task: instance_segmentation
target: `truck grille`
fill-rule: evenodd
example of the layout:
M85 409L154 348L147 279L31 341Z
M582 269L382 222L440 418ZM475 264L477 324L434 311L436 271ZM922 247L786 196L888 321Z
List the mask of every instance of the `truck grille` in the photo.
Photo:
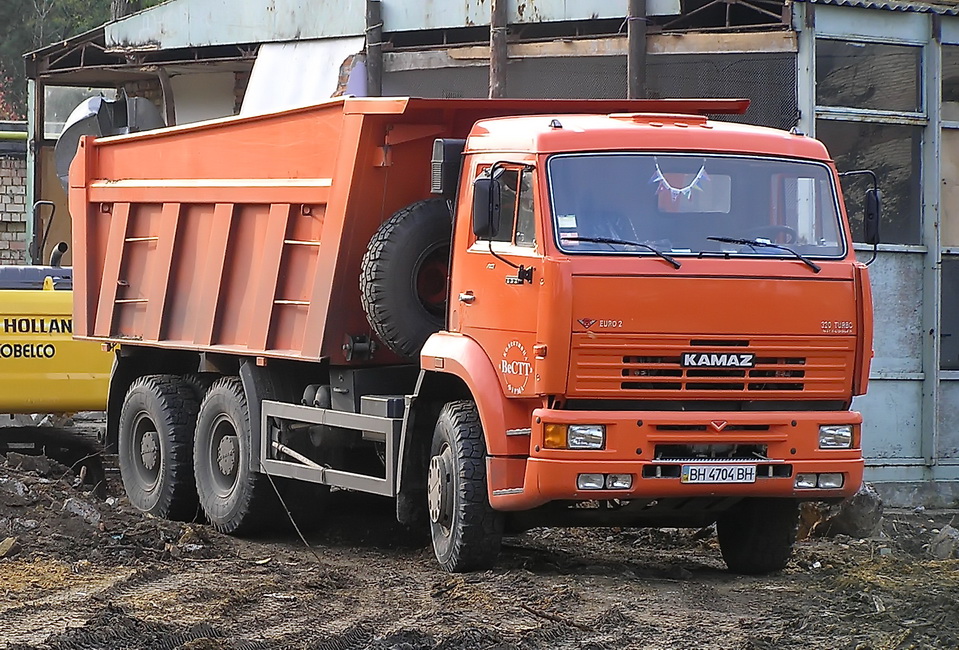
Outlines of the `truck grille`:
M848 390L851 379L849 370L854 360L854 337L754 337L750 339L710 339L589 333L573 335L571 358L573 373L570 389L573 395L608 396L619 395L664 397L673 392L679 397L718 398L744 394L767 397L821 397L842 395ZM751 355L751 367L683 367L683 353L710 353L714 356Z
M681 368L679 357L639 357L623 356L622 388L628 390L656 389L661 390L745 390L756 391L771 390L802 391L806 357L777 357L755 358L756 367L747 369L709 368Z

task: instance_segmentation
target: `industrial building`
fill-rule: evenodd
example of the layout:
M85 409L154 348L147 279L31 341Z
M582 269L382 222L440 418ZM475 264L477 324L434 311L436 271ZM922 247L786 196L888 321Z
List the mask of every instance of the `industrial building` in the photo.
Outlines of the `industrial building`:
M510 97L626 97L628 92L649 97L748 97L750 110L735 119L814 135L825 142L841 171L868 168L877 171L885 201L883 240L870 267L875 305L875 348L869 393L853 405L863 412L867 476L893 505L959 505L959 2L900 2L893 0L577 0L511 0L499 17L484 0L412 3L401 0L280 1L246 0L172 0L27 55L30 96L27 205L43 198L61 206L46 245L70 238L65 201L53 164L53 145L70 111L83 96L122 91L154 100L168 124L271 111L345 94L410 95L428 97L485 97L491 92L491 59L496 93ZM865 181L856 178L844 188L848 212L856 224ZM856 250L863 261L873 258L874 249L861 244ZM32 242L40 225L28 219L25 236Z

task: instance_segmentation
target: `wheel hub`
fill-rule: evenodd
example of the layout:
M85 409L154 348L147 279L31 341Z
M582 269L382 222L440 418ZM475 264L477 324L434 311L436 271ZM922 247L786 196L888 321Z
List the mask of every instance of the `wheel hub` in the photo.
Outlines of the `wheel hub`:
M217 462L220 472L225 476L231 476L235 473L237 466L237 440L235 436L223 436L220 440L217 446Z
M140 457L142 465L147 471L153 471L157 466L159 462L159 438L156 431L150 431L143 434L140 441Z
M451 520L452 483L450 451L447 447L441 454L431 457L428 475L428 505L430 518L433 523L442 524Z

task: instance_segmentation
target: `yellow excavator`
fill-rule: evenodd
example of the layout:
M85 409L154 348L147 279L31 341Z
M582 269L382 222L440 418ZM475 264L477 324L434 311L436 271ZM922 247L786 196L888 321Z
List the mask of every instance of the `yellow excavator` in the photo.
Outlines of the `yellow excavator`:
M105 430L105 414L113 353L102 350L100 343L73 340L72 299L72 269L59 266L68 246L64 241L54 246L47 264L41 264L57 206L49 201L37 201L33 207L34 240L29 248L33 266L0 266L0 453L43 454L78 470L89 484L103 480L99 434ZM146 98L131 98L122 93L114 101L100 96L86 99L71 112L58 139L55 151L56 172L66 190L70 165L82 135L114 135L162 127L164 123L156 107ZM42 218L43 209L50 208L46 219Z
M72 297L72 269L58 266L67 245L62 242L55 247L48 265L18 266L0 265L0 453L15 452L27 455L43 454L73 468L89 483L94 485L102 481L103 471L99 455L98 431L102 429L102 413L105 409L113 355L102 350L100 344L73 340Z

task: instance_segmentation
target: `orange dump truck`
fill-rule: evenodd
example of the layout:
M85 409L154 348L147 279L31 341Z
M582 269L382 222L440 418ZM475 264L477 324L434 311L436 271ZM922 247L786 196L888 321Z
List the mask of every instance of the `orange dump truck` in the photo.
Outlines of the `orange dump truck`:
M220 531L253 531L286 510L302 525L316 520L330 486L394 497L400 522L428 524L438 562L453 572L491 566L504 534L542 525L704 526L716 521L722 554L732 571L763 572L782 568L790 555L800 500L837 500L858 491L863 474L859 414L850 410L852 397L865 392L871 355L871 298L866 269L855 260L836 170L822 143L803 135L709 120L705 115L743 112L744 100L478 100L349 98L264 116L234 118L125 136L83 139L70 173L75 252L75 334L116 348L109 400L109 443L116 444L126 493L141 510L172 518L204 516Z

